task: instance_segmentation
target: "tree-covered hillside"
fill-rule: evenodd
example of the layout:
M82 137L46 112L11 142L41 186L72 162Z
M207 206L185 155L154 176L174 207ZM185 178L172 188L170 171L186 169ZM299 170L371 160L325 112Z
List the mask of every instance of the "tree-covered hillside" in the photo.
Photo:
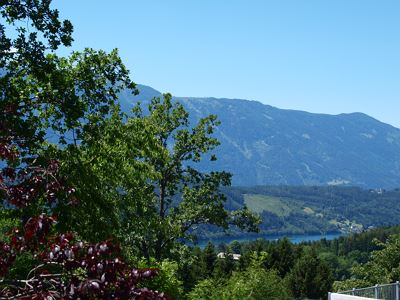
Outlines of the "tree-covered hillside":
M260 226L261 232L273 234L281 234L324 233L338 231L347 233L352 232L358 232L373 227L394 225L399 223L398 218L400 211L400 190L398 189L388 191L384 190L368 190L356 187L309 186L256 186L252 187L230 187L223 190L228 197L227 208L232 209L245 205L254 212L260 214L263 222Z
M280 109L254 101L230 99L176 97L175 100L181 102L189 112L193 123L202 117L212 114L217 115L222 125L215 131L215 136L222 144L215 151L219 159L213 166L203 162L202 169L208 171L212 169L225 170L233 174L232 181L233 185L251 186L256 185L336 185L359 186L366 188L396 188L400 186L400 130L361 113L332 115L316 114L300 111ZM160 92L146 86L137 86L142 93L136 99L146 103L154 96L159 96ZM120 98L123 107L126 111L133 107L135 102L123 94Z

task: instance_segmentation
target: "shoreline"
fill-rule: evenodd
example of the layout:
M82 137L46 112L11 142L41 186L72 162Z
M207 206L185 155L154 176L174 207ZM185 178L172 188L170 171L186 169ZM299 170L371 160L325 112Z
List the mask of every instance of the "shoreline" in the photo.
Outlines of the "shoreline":
M241 242L253 241L259 239L264 239L272 241L276 241L285 237L289 239L292 243L297 244L303 242L308 242L317 241L323 239L332 240L349 234L339 232L328 232L324 234L319 233L297 234L271 234L263 233L259 234L243 235L228 235L219 237L203 239L198 239L196 243L190 243L191 245L200 247L201 248L205 247L210 240L215 246L221 243L229 244L235 240Z

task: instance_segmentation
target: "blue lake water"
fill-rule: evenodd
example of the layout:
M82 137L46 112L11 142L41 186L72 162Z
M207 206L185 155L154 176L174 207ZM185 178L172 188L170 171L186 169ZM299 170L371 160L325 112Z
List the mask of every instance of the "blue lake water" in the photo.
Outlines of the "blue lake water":
M209 240L215 245L222 243L228 244L235 240L241 242L252 241L257 239L262 238L269 240L277 240L286 237L293 243L297 244L302 242L313 241L318 241L324 238L328 240L332 240L339 237L345 235L342 233L330 233L321 235L323 234L317 235L319 234L307 235L268 235L264 234L244 236L234 237L236 236L226 236L214 239L210 239L198 240L197 246L204 248L207 244Z

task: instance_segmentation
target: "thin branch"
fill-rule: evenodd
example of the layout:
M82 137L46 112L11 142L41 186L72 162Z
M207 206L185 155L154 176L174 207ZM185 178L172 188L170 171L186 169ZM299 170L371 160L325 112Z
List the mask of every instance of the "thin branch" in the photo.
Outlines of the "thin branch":
M48 263L41 264L37 266L31 270L30 271L27 276L27 280L31 280L28 278L34 278L35 274L33 277L30 277L31 274L33 273L33 274L38 270L43 267L47 266L48 265L59 265L63 266L64 265L56 262L46 262ZM43 275L53 275L51 274L40 274Z

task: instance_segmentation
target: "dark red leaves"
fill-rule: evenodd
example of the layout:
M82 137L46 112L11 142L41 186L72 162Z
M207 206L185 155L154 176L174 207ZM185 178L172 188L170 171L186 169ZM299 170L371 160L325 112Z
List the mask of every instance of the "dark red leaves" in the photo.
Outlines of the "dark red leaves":
M52 223L53 225L56 221L54 217L50 217L45 215L46 214L42 214L39 216L30 218L26 223L24 227L25 231L24 235L25 243L30 244L33 238L34 238L40 243L44 243L46 237L50 230Z
M4 277L15 260L17 255L26 251L33 253L41 262L32 270L26 281L21 281L11 289L6 288L0 291L0 297L10 297L16 294L22 295L21 299L46 299L50 296L65 299L89 299L93 298L110 299L167 299L163 294L137 287L143 279L147 279L157 275L158 269L131 269L121 258L121 248L110 241L105 241L95 244L88 244L75 239L72 233L61 234L54 236L49 236L50 228L56 221L54 217L42 214L36 217L30 217L21 230L15 229L10 235L10 244L0 242L0 277ZM49 266L58 266L58 272L52 273Z
M0 158L1 160L14 161L18 158L19 154L16 147L15 146L11 144L0 143Z
M63 183L63 179L58 177L57 174L59 167L59 163L53 159L46 168L39 166L32 166L28 168L17 169L9 167L4 167L0 173L0 191L2 190L8 202L13 205L19 208L27 207L42 197L48 201L48 203L53 203L61 197L67 199L75 198L73 194L76 189L64 187Z
M15 180L16 178L16 172L14 168L6 167L4 169L3 167L1 174L2 172L3 177L8 177L9 180Z
M0 277L6 276L4 275L7 274L9 268L13 263L16 257L11 245L8 244L3 242L0 242Z
M10 237L11 243L0 243L0 277L4 277L18 254L29 249L38 255L36 256L42 263L31 271L25 285L20 284L11 289L3 289L0 293L0 297L15 295L15 293L26 295L26 299L45 299L49 296L65 299L90 299L94 298L109 299L166 299L164 294L151 291L145 288L139 288L138 284L144 279L152 278L158 274L158 269L132 269L120 259L121 248L110 241L106 241L95 244L87 244L81 241L77 241L72 233L63 234L51 237L46 236L55 220L43 214L37 217L30 218L24 226L24 232L15 229ZM49 272L49 265L57 265L61 271L56 274ZM42 247L33 247L37 241L42 241Z

